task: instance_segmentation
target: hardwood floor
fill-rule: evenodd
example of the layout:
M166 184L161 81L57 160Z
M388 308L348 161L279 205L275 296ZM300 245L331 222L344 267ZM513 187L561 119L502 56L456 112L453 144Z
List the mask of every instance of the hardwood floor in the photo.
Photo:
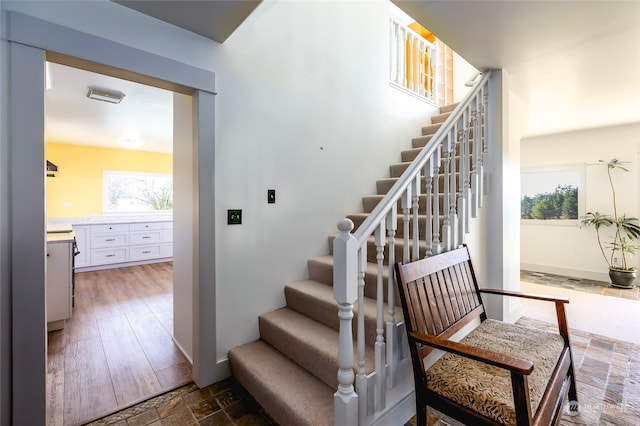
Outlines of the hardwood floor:
M48 426L80 424L191 381L191 365L172 341L173 316L172 263L163 263L79 273L75 276L75 305L72 318L67 320L65 329L48 333L48 361L47 388L49 409Z

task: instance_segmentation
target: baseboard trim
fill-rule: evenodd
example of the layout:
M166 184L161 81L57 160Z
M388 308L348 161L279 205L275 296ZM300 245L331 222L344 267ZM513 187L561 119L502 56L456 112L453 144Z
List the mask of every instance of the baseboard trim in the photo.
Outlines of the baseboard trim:
M193 360L191 356L187 353L181 345L175 338L172 334L172 339L177 348L178 348L185 357L189 363L193 366Z
M607 282L611 281L610 280L607 272L600 273L596 272L580 270L575 269L533 264L527 263L521 263L520 270L532 271L579 278Z

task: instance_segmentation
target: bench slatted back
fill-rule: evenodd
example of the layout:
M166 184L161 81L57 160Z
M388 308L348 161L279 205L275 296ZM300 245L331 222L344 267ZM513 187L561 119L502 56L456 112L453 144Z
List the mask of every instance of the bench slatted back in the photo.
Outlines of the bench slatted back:
M419 331L432 335L448 338L472 321L479 317L482 322L486 319L485 310L479 295L477 283L467 248L463 247L451 251L402 265L396 263L397 282L408 332ZM431 350L425 346L417 348L422 358Z

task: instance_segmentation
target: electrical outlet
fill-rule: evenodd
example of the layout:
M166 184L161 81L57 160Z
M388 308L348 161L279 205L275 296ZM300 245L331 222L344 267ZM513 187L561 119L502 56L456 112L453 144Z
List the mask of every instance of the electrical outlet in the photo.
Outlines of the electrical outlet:
M276 193L275 189L270 189L269 188L267 197L268 203L270 203L271 204L276 202Z
M236 209L231 209L229 210L228 211L228 222L227 220L228 225L241 224L242 222L242 210Z

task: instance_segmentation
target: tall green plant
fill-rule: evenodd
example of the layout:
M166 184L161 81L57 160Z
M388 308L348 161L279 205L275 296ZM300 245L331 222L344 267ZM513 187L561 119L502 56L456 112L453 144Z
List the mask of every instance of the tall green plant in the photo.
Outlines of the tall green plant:
M637 218L631 217L627 217L626 214L618 215L616 193L613 181L612 174L612 170L630 171L624 167L625 163L615 158L607 162L599 159L603 165L607 166L607 173L612 195L613 215L606 214L602 214L596 211L588 212L580 218L579 225L588 227L593 226L596 231L597 241L602 254L609 267L615 269L614 260L616 252L620 252L622 265L620 269L628 270L634 268L628 268L626 254L634 255L638 248L634 241L640 238L640 224ZM612 241L606 245L611 251L609 258L606 254L602 240L600 236L600 228L611 226L615 226L615 233Z

